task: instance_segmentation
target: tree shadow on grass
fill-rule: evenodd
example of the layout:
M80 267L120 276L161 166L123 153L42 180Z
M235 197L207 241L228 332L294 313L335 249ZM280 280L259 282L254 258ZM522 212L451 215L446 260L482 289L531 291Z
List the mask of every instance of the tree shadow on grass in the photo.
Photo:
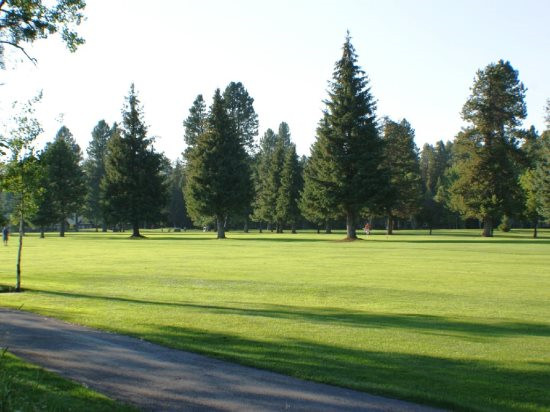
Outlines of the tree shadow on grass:
M310 307L265 304L253 308L249 304L237 303L233 306L212 305L180 302L171 302L153 301L129 298L32 289L32 291L47 295L61 296L68 298L87 299L116 302L149 306L161 306L196 310L202 313L210 313L222 315L233 315L282 319L322 324L346 325L352 327L379 329L385 328L408 329L420 333L438 334L451 333L456 336L469 337L496 337L529 336L550 337L550 324L513 322L483 323L469 322L445 317L422 314L375 313L360 311L352 311L340 308Z
M146 325L150 332L145 332L141 337L164 345L198 352L247 365L271 370L305 379L342 386L362 391L455 409L514 410L541 410L550 408L550 396L547 390L550 379L550 365L546 364L517 369L508 368L493 362L473 360L460 360L406 353L383 352L360 350L294 339L286 339L278 341L265 341L246 339L236 335L207 332L200 329L170 326Z

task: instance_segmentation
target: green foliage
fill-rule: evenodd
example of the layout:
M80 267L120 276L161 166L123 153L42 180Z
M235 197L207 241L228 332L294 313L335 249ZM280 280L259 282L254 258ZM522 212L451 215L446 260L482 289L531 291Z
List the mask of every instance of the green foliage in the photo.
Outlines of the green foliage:
M84 214L89 220L93 224L97 227L100 223L105 225L106 220L103 214L103 209L101 203L102 195L101 190L101 182L105 175L105 160L107 153L108 142L110 138L117 126L115 123L112 128L103 120L100 120L94 128L92 132L92 138L87 149L87 158L84 164L87 190L85 201Z
M472 93L463 107L462 117L473 126L459 133L456 139L457 156L456 169L458 176L450 189L453 208L465 216L478 218L484 222L483 236L491 236L493 224L504 214L512 216L521 210L522 192L519 186L517 160L519 156L518 143L516 138L517 128L526 116L525 98L525 88L518 78L518 74L509 63L501 61L488 65L484 70L478 72L472 88Z
M190 220L187 214L186 207L183 195L183 188L185 184L185 170L183 164L178 160L173 167L171 167L167 177L168 195L168 203L166 213L167 223L174 228L179 228L190 227Z
M189 111L189 115L183 123L185 131L184 136L184 140L188 148L188 150L195 146L200 135L204 133L206 127L207 115L206 106L202 94L199 94L194 101Z
M187 183L185 187L185 198L189 214L195 222L216 218L218 226L218 238L225 237L225 222L228 217L244 214L250 203L251 191L250 171L248 157L241 139L237 136L235 127L232 120L228 115L224 100L218 88L215 93L209 115L205 132L198 136L196 145L189 151L187 169Z
M379 193L385 186L385 181L379 169L382 159L382 143L378 133L375 115L375 102L368 86L368 78L357 64L357 56L348 35L344 44L342 58L336 63L332 81L329 88L329 97L325 102L326 108L317 130L317 138L312 150L305 184L306 188L316 186L315 190L306 189L313 196L320 195L326 199L325 205L329 205L333 214L347 216L347 238L356 239L355 225L360 211L364 208L373 208ZM311 198L302 203L311 205Z
M405 118L398 123L386 118L384 124L384 133L383 137L384 145L384 156L383 167L388 176L389 180L383 201L383 208L390 220L387 232L391 233L392 217L398 217L406 219L411 217L419 210L422 199L422 183L418 155L418 150L414 142L414 130Z
M537 209L539 214L545 217L546 221L550 221L550 128L544 132L541 138L541 155L540 160L536 168L534 179L535 179L537 191L536 192L538 208ZM548 111L550 114L550 109Z
M235 128L235 132L249 153L254 153L254 140L258 133L258 118L253 106L254 99L249 96L248 92L241 82L231 82L226 88L223 94L223 99L229 116Z
M41 207L41 217L49 216L56 217L60 224L60 236L64 236L66 219L73 214L81 211L86 192L85 177L81 164L82 157L80 150L71 133L66 127L62 126L59 130L54 141L47 144L45 149L40 158L44 177L43 181L45 194L41 201L51 203Z
M276 219L282 227L284 223L290 223L292 231L295 234L295 228L300 216L300 210L298 204L301 190L303 185L302 178L302 172L298 157L296 153L296 149L294 144L290 143L288 148L286 149L280 176L280 185L278 189L275 209L276 215Z
M79 25L84 18L82 12L85 7L85 0L58 0L54 2L38 0L5 0L0 2L0 65L3 65L4 46L8 45L18 49L24 53L26 57L35 63L35 59L28 55L23 45L32 43L36 40L46 38L50 35L59 32L68 49L73 53L84 41L75 30L75 26Z
M273 190L271 182L272 176L272 162L273 156L277 143L277 136L272 129L268 128L260 140L260 144L259 151L255 160L255 175L254 173L255 196L253 208L253 219L261 223L263 222L270 223L275 220L275 212L276 196L277 192Z
M105 166L106 173L102 183L103 193L102 201L105 213L111 223L122 223L129 222L133 230L133 237L141 237L139 227L147 221L155 222L160 220L161 211L166 202L166 189L161 171L161 155L155 152L153 146L153 139L147 137L147 129L143 120L143 111L132 83L123 111L123 120L121 129L113 132L109 141Z
M506 215L504 215L501 220L501 222L499 226L498 227L499 230L506 233L511 231L511 223L510 218Z

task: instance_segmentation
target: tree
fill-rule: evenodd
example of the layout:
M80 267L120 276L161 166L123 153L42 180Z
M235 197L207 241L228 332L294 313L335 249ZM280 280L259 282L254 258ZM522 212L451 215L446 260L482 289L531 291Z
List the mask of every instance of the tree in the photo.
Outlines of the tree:
M183 195L183 188L185 184L185 170L183 165L180 160L177 160L168 177L168 195L167 216L167 220L170 225L175 228L183 228L187 226L190 218L187 215L186 207Z
M196 144L189 153L187 169L187 184L185 188L185 198L190 216L196 221L206 218L215 218L217 223L217 235L218 239L225 238L225 222L230 215L238 215L243 213L250 201L251 193L250 171L246 152L241 140L237 136L231 119L228 115L224 99L217 88L210 111L205 132L198 137Z
M9 154L9 159L2 169L1 183L3 189L13 194L14 204L12 219L19 223L19 237L16 270L16 283L15 292L21 292L21 268L24 227L24 222L30 219L37 210L37 196L40 196L41 190L39 185L40 179L40 170L37 159L34 154L34 143L36 139L43 131L39 122L34 116L34 105L40 101L42 97L41 93L21 107L21 113L14 117L14 127L9 133L9 137L2 136L0 140L2 146L5 150L4 155Z
M253 106L254 99L248 93L248 92L241 82L231 82L226 88L223 94L223 98L225 102L227 112L235 128L235 132L250 155L254 152L254 140L258 133L258 118Z
M195 145L199 136L204 133L206 125L207 115L206 106L202 94L199 94L194 101L189 111L189 115L183 123L185 132L184 135L184 140L189 149Z
M295 145L291 143L286 150L283 162L280 178L280 186L277 194L276 209L276 216L278 221L281 222L281 228L284 223L290 223L292 233L296 233L296 224L300 216L299 202L299 198L302 187L302 173L298 157L296 151Z
M115 124L112 129L104 120L100 120L94 128L92 132L92 138L87 149L87 158L84 164L87 186L87 190L85 202L84 214L97 229L100 222L103 226L106 231L106 224L101 203L102 194L101 191L101 182L105 175L105 160L109 140L117 125Z
M546 109L546 129L543 133L540 140L541 142L540 157L537 166L536 166L534 179L536 184L536 193L538 208L538 213L550 221L550 101L548 99Z
M59 130L54 141L47 144L45 149L41 156L41 162L44 167L46 197L51 202L52 208L60 224L60 230L59 234L62 238L65 234L67 218L72 214L79 212L82 206L86 190L84 173L81 164L82 159L80 150L68 128L62 126Z
M385 192L383 207L387 217L387 234L391 235L393 231L394 217L409 218L419 210L422 199L422 191L418 150L414 142L414 130L406 119L398 123L386 118L384 125L384 160L383 165L389 176L389 185Z
M102 183L103 193L103 203L106 215L114 222L122 223L129 222L133 228L132 237L137 238L143 237L140 233L140 225L147 221L155 221L160 219L161 211L166 202L166 189L161 171L161 155L155 152L153 146L153 139L147 136L147 129L143 119L143 112L133 83L122 111L123 119L121 129L114 132L108 144L107 156L105 160L105 175Z
M30 44L39 39L46 38L50 35L60 32L62 39L70 51L74 52L84 41L75 30L75 26L79 25L84 17L82 12L85 7L85 0L59 0L54 3L40 0L0 0L0 66L3 66L4 49L5 45L13 47L21 51L32 63L37 61L26 52L24 44Z
M271 175L271 164L273 155L277 142L277 136L272 129L268 128L260 140L259 151L256 157L255 190L255 196L253 208L253 220L260 222L260 232L262 229L262 221L269 224L275 220L275 212L276 192L273 192L269 182Z
M357 57L348 33L344 46L342 58L336 63L332 81L329 87L329 99L325 101L326 106L317 131L317 139L312 148L313 152L310 161L309 172L305 175L306 179L313 180L318 189L316 193L322 193L335 214L346 215L347 238L351 240L356 239L356 226L360 211L366 207L373 207L380 191L385 187L384 177L379 170L382 159L382 142L378 133L375 115L376 106L368 84L368 78L357 64ZM306 188L312 183L305 182Z
M474 217L483 221L483 236L492 236L493 226L503 214L513 216L517 211L521 196L515 159L518 155L517 128L526 116L525 88L518 78L518 73L508 62L500 61L487 66L484 70L478 71L471 90L471 94L464 106L462 112L463 119L472 124L469 128L459 133L455 141L458 155L456 166L458 177L450 189L452 200L455 210L468 217Z

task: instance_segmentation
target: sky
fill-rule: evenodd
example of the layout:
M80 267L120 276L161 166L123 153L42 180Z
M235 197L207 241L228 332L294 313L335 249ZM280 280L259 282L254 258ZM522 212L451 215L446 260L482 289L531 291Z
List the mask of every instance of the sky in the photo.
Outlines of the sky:
M268 127L276 130L282 120L288 123L299 154L309 154L335 63L340 57L347 30L358 55L359 64L369 77L372 94L377 101L377 117L408 120L416 130L416 145L452 139L464 125L459 113L468 96L477 71L500 59L509 60L527 89L526 100L528 111L525 127L533 125L541 132L544 128L544 105L550 94L550 25L547 20L550 13L550 2L539 0L510 1L506 0L463 1L440 0L280 0L276 1L232 0L88 0L85 12L87 20L77 29L87 42L72 55L58 38L52 37L36 42L27 51L39 60L36 67L14 52L10 54L6 70L0 71L0 119L5 120L12 114L11 102L29 99L42 89L44 96L37 113L45 131L38 146L52 140L62 123L70 129L83 150L88 146L93 128L101 118L110 123L120 121L122 108L132 82L139 94L150 136L156 136L155 148L174 161L184 149L182 124L195 97L202 93L209 105L216 88L224 89L230 81L242 82L253 99L259 119L260 137Z

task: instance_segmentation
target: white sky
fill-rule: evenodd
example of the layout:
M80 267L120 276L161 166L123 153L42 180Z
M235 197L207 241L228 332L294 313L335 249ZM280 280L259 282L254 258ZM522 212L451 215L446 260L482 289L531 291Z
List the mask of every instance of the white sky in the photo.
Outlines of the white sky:
M88 0L86 21L79 30L87 42L74 54L70 54L58 39L41 40L28 50L40 61L36 67L27 62L11 62L0 76L0 119L7 118L12 100L29 98L42 88L44 96L39 115L45 130L41 143L51 140L60 126L60 116L85 151L91 131L99 120L119 121L122 106L131 82L135 83L143 105L150 134L158 137L155 147L174 160L184 149L182 124L196 95L202 93L209 104L215 87L224 88L231 81L241 81L255 100L254 105L260 121L260 135L269 127L276 129L281 121L288 122L300 155L309 153L335 62L340 56L345 34L349 28L362 67L370 77L373 96L378 100L378 117L389 116L394 119L407 118L415 129L417 145L452 139L463 124L459 114L477 70L501 58L510 61L527 87L528 116L524 126L535 125L540 132L543 128L543 108L550 95L550 2L541 0L524 1L494 0L475 1L427 0L378 1L344 0L281 0L275 1L215 0L156 0Z

